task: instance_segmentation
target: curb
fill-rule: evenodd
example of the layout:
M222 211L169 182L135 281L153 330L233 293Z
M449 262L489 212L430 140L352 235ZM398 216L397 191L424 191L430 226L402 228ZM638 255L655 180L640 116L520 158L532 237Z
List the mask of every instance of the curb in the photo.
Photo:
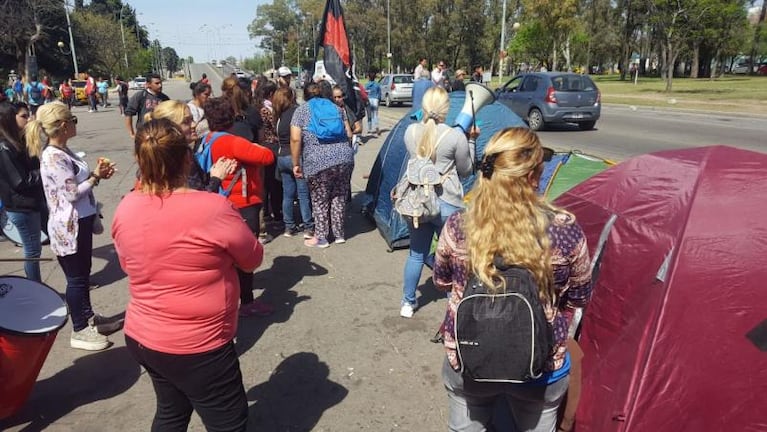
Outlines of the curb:
M712 115L738 117L744 117L765 120L767 120L767 114L759 114L743 112L715 111L717 110L702 110L687 108L679 108L641 105L637 105L613 103L601 103L605 107L632 109L637 111L641 110L663 112L669 112L693 114L704 115Z

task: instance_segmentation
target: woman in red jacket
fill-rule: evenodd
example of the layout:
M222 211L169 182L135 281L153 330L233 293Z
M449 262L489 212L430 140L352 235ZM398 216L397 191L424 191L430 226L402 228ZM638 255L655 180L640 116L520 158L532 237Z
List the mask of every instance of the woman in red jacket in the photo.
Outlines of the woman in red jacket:
M274 153L269 149L235 135L226 132L232 127L235 117L233 105L226 97L208 98L204 106L205 113L211 132L203 136L203 144L212 139L211 158L214 162L223 157L235 159L239 165L234 173L223 179L221 186L224 190L231 190L227 198L239 211L248 226L255 235L259 235L259 212L262 206L263 186L262 167L274 164ZM240 316L266 315L272 312L272 307L254 299L253 292L253 274L238 270L240 285ZM215 133L224 133L214 138Z

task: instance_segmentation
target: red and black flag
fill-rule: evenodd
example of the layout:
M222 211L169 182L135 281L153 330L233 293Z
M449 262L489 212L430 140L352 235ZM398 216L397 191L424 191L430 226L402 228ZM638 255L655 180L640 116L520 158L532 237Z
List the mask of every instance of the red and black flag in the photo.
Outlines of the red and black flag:
M353 69L353 60L346 28L342 7L339 0L327 0L324 14L317 43L318 47L323 47L323 61L326 74L330 76L334 82L340 86L344 92L346 104L356 112L360 112L362 107L358 102L358 94L355 90L356 80Z

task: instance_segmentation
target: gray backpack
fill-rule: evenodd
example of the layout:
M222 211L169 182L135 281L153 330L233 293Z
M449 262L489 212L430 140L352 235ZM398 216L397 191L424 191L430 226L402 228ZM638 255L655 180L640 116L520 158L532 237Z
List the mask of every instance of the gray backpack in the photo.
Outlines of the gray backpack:
M442 139L451 129L447 129L439 136L432 152L425 157L417 156L409 159L405 173L396 186L392 194L394 201L394 209L409 223L417 229L421 223L432 222L440 217L440 207L437 199L442 185L447 178L453 166L453 162L444 173L439 172L435 164L436 151Z

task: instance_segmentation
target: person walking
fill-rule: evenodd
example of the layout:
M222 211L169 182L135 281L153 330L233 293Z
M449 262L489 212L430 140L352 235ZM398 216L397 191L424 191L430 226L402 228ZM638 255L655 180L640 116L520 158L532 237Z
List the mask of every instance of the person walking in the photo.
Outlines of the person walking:
M120 115L124 116L126 111L129 99L128 96L129 87L127 83L119 76L115 77L116 85L116 89L118 96Z
M73 103L74 90L71 84L71 79L66 79L61 83L59 87L59 91L62 102L64 102L71 111Z
M18 231L21 237L24 257L28 260L24 262L25 275L28 279L42 283L39 260L42 251L41 234L43 217L47 212L40 174L39 158L30 156L23 139L23 132L29 120L30 114L26 105L20 102L14 103L8 101L0 103L0 196L5 212Z
M37 75L32 75L31 81L24 86L24 93L26 102L30 109L31 118L35 118L38 108L44 104L45 100L43 93L45 89L44 85L38 81Z
M146 114L152 111L156 105L163 101L169 100L169 97L162 92L163 86L161 77L157 74L150 74L147 76L146 89L136 93L131 97L125 110L125 120L127 129L132 139L135 135L133 117L137 116L135 126L137 129L143 122Z
M152 380L157 402L151 432L186 431L193 411L197 412L208 431L244 432L247 428L248 408L238 357L233 341L237 330L237 294L239 290L235 268L251 273L262 263L263 248L252 234L240 215L222 195L188 189L186 180L191 164L187 136L169 119L154 119L141 124L135 135L135 155L142 178L141 188L126 195L115 212L112 235L121 266L128 276L130 299L126 310L125 339L127 349Z
M96 81L93 76L88 72L86 79L85 93L88 99L89 105L89 113L98 112L97 89Z
M368 72L368 81L364 87L368 95L368 105L366 106L367 114L367 118L368 134L373 134L374 132L376 136L380 136L378 110L382 92L380 84L376 80L376 72L370 71L372 72Z
M428 63L426 58L420 58L416 67L415 67L413 79L415 80L424 79L430 79L430 74L428 68Z
M337 109L333 114L344 126L346 134L328 142L320 142L316 132L312 131L309 126L313 116L319 115L319 110L323 101L311 102L315 98L322 98L320 86L316 83L310 83L304 87L304 98L307 102L297 108L291 121L290 143L294 177L307 179L309 187L315 224L315 234L313 238L305 240L304 244L309 247L325 248L329 246L329 237L331 229L336 244L346 243L344 222L346 215L347 197L350 192L350 183L355 154L350 144L352 133L347 123L345 111L328 100L324 101ZM317 112L312 112L312 105L317 106Z
M546 202L537 192L544 161L552 159L553 151L542 147L537 135L526 128L507 128L497 133L487 145L477 181L466 210L452 214L446 222L437 247L433 280L437 288L450 292L442 333L446 353L442 374L449 401L448 428L452 431L484 431L490 422L496 401L500 399L508 405L516 431L524 432L553 432L557 426L558 408L567 390L570 361L566 343L570 323L576 308L587 306L592 292L589 254L585 235L572 214ZM492 295L503 291L501 270L514 264L529 270L538 288L538 293L546 318L553 328L554 347L549 355L541 378L520 384L477 382L461 373L461 358L457 355L454 334L458 304L462 301L469 275L475 275Z
M108 80L102 77L98 80L96 84L97 88L98 96L101 102L102 107L105 108L108 106L108 90L109 84Z
M448 127L445 123L450 105L450 101L446 90L440 87L431 87L424 94L422 102L423 117L420 122L411 124L406 130L404 136L405 146L410 158L422 157L430 157L439 172L445 177L442 185L436 189L440 212L439 219L409 226L410 236L409 253L404 269L403 294L401 302L400 317L411 318L418 306L416 292L424 264L434 259L430 252L432 241L435 235L439 236L444 223L450 215L463 207L463 189L461 180L471 175L473 166L473 144L479 134L478 130L472 129L469 139L457 128Z
M96 351L107 348L111 342L104 334L114 332L122 326L122 320L110 320L93 312L90 297L90 275L92 262L94 223L98 215L93 189L100 181L111 178L115 172L115 165L101 159L93 172L84 160L69 148L68 141L77 135L77 119L63 103L55 102L40 107L37 118L27 123L25 135L30 156L40 157L40 174L49 212L48 229L51 247L66 277L66 300L72 321L73 331L70 338L71 348ZM42 147L47 137L47 146Z

